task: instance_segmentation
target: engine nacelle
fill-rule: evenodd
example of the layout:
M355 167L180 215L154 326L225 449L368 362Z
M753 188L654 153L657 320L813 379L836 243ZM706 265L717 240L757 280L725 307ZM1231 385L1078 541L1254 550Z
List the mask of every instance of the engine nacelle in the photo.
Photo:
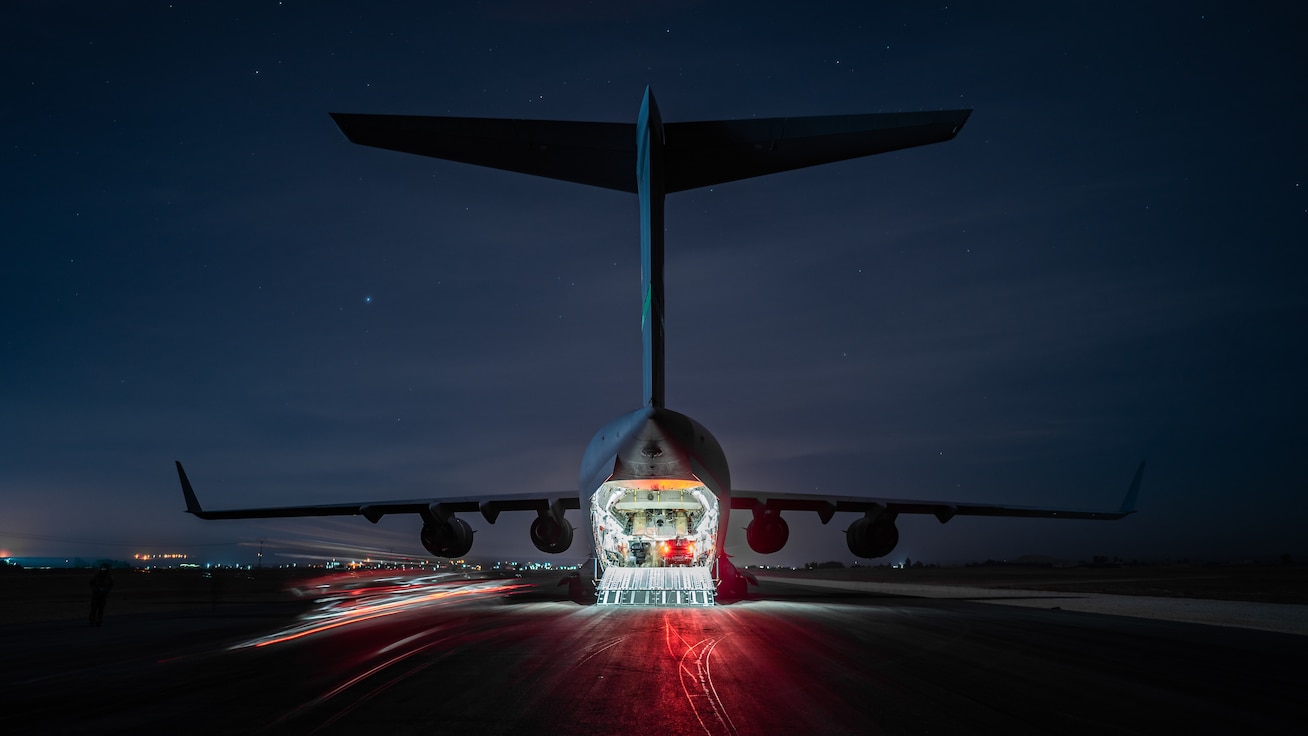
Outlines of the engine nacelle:
M530 529L531 541L537 549L545 553L556 554L566 551L572 543L574 530L570 523L562 519L556 519L550 515L542 515L533 520Z
M777 513L773 512L757 513L746 529L746 537L749 547L754 551L761 554L769 554L774 553L782 549L788 540L789 531L787 522Z
M899 536L894 517L885 515L868 515L853 522L846 531L848 548L856 556L862 558L878 558L889 554L898 544Z
M436 518L424 523L420 535L422 545L433 555L450 558L462 557L469 552L473 541L473 532L466 521L452 515L444 520Z

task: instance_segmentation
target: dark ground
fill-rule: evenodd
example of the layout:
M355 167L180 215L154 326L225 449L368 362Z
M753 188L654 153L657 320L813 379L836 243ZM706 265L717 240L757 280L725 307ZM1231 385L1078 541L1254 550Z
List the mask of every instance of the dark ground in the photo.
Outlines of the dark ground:
M263 570L246 572L231 570L216 571L210 574L191 569L160 570L156 571L116 569L111 572L115 583L106 608L108 616L160 613L209 614L223 608L252 603L294 602L295 598L287 592L286 585L296 579L320 575L322 571ZM0 567L0 626L12 623L84 619L89 615L90 597L89 582L96 571L89 569L17 570Z
M279 592L286 583L317 591L317 581L275 579L272 572L221 580L215 597L211 580L188 574L123 574L102 628L88 627L79 610L89 599L89 571L6 576L6 609L57 611L60 617L0 625L0 731L6 733L574 733L583 734L1012 733L1303 733L1299 702L1307 679L1308 637L1046 609L1023 609L957 600L869 594L764 584L752 600L702 609L583 607L567 601L555 575L515 580L438 582L413 608L391 609L395 585L365 576L334 578L330 598ZM985 571L1030 586L1031 572ZM27 604L16 607L7 594L24 590ZM1121 582L1133 570L1098 571Z

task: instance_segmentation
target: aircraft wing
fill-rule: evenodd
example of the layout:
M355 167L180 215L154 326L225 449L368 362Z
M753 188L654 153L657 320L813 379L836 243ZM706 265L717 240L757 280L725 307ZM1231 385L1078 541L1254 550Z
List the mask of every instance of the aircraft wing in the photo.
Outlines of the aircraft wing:
M1119 519L1134 512L1145 464L1142 460L1120 506L1116 511L1101 510L1097 511L1043 508L962 502L892 499L863 497L784 493L779 494L732 490L731 507L736 510L809 510L817 512L823 523L829 522L835 512L860 512L879 511L892 514L931 514L943 524L958 515L1109 520Z
M678 122L663 124L666 192L674 192L950 140L960 131L971 110ZM331 113L333 120L352 143L584 184L633 193L637 193L636 157L637 135L636 124L514 119Z
M466 513L479 512L492 525L501 511L533 511L548 513L555 510L576 510L581 507L576 490L550 494L537 493L489 494L477 497L437 498L296 506L266 507L242 509L206 510L202 508L181 464L176 464L188 512L204 520L301 517L314 516L349 516L360 515L374 523L387 514L412 514L443 516L448 513Z

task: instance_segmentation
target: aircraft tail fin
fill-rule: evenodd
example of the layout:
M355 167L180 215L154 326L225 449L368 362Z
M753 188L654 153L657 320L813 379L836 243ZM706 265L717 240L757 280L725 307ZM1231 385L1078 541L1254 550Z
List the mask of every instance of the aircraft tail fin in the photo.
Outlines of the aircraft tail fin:
M674 192L951 140L970 116L970 110L945 111L771 118L663 123L665 138L664 165L665 193ZM637 193L637 126L629 123L331 113L332 118L351 143L585 184L632 193Z
M330 113L333 119L352 143L636 193L640 202L643 294L642 321L644 405L656 408L664 406L663 199L669 193L951 140L970 116L970 110L704 121L663 123L651 90L647 87L636 124L512 119Z

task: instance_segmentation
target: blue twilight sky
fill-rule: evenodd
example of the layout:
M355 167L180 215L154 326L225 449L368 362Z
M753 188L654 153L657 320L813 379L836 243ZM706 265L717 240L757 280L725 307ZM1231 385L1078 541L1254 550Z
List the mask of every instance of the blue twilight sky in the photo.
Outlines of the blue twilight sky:
M376 3L272 2L10 2L0 9L0 244L0 554L109 556L182 550L209 559L251 561L259 538L275 561L368 550L420 555L416 518L207 523L185 516L172 462L183 460L206 506L219 507L573 489L583 447L601 423L640 404L637 205L630 195L350 145L328 111L633 121L646 84L655 89L666 121L953 108L975 110L954 142L673 195L668 199L668 405L705 423L725 446L737 488L1114 509L1139 459L1149 460L1139 514L1118 523L905 518L897 557L950 562L1021 555L1234 558L1308 552L1304 542L1308 200L1306 12L1293 3L1022 4L724 3ZM732 534L739 561L852 560L840 532L849 523L792 516L792 545L765 559ZM528 514L477 527L476 556L539 557L527 540Z

